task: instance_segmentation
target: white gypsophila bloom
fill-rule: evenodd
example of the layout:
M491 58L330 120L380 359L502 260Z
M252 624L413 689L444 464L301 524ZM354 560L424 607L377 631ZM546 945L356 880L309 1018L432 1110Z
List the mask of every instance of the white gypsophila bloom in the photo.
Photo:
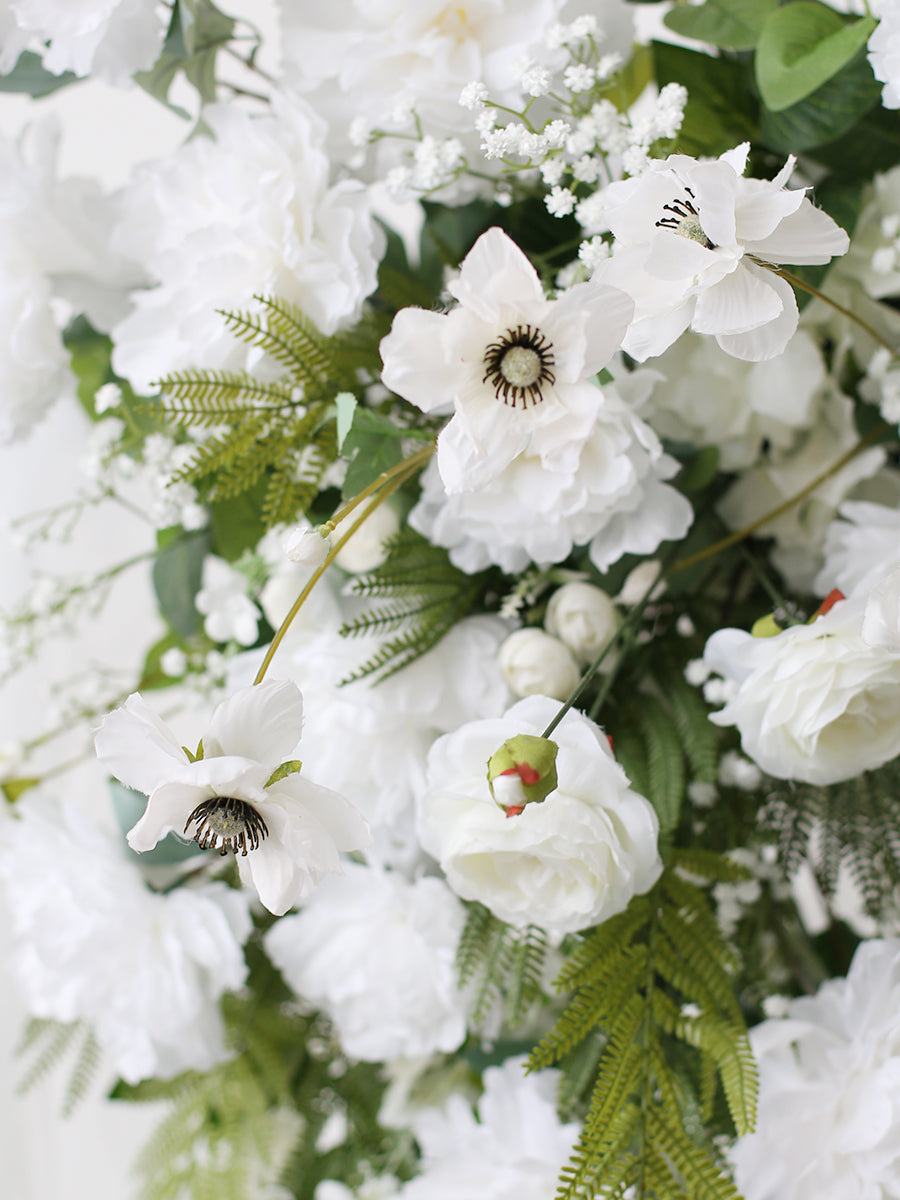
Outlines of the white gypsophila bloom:
M458 276L448 287L459 304L445 315L414 307L403 309L395 316L390 334L381 341L384 384L425 412L454 412L438 439L437 464L448 493L458 493L491 481L520 455L527 454L550 470L567 467L591 432L602 397L590 380L616 353L634 308L623 292L590 282L575 286L555 301L546 298L536 270L515 243L497 227L481 235L463 262Z
M520 734L539 735L559 710L559 703L545 696L532 696L518 702L502 718L470 722L436 741L428 755L427 788L417 803L419 836L424 847L440 864L450 885L464 899L479 901L502 920L519 927L533 922L554 933L574 932L603 921L624 909L633 895L646 892L659 876L661 865L657 848L658 821L650 802L632 790L601 729L580 712L570 708L556 729L558 787L540 803L527 803L519 814L510 817L491 795L485 765L506 740Z
M841 271L859 280L869 295L875 298L882 298L900 293L900 167L895 167L888 171L875 176L863 194L864 201L848 252L841 264Z
M613 601L603 589L582 581L574 581L565 584L553 593L548 603L544 619L547 631L566 645L581 665L586 665L596 659L614 638L619 625L619 618Z
M629 354L641 361L666 349L687 328L713 336L725 352L752 362L780 355L797 327L798 310L792 287L762 263L821 264L846 251L850 240L828 215L812 206L803 189L786 189L795 161L793 156L773 180L744 178L750 143L745 143L711 161L698 161L684 154L651 161L643 174L611 184L604 194L605 219L616 240L613 254L597 277L628 292L635 299L635 320L622 344Z
M875 78L884 83L881 102L886 109L900 109L900 0L879 0L877 11L879 22L869 39L867 56Z
M749 363L723 354L711 340L687 332L652 364L663 378L654 388L642 415L661 436L698 445L714 445L719 451L719 467L726 472L754 466L764 442L777 453L790 449L798 434L815 423L818 406L815 399L827 376L822 355L814 339L803 328L796 333L778 359Z
M869 590L900 561L900 509L867 501L846 501L838 508L838 517L828 526L824 541L824 564L814 582L815 593L824 596L836 587L848 596Z
M749 1032L760 1075L758 1123L755 1132L738 1140L731 1152L738 1187L747 1200L890 1200L900 1196L900 940L893 938L863 942L857 949L846 978L827 979L814 996L788 1000L784 1017L764 1021Z
M264 906L278 916L309 894L326 874L341 870L339 852L362 849L369 841L368 825L357 809L340 794L300 776L300 762L289 758L299 743L303 713L302 696L294 683L266 681L237 691L216 707L199 747L203 757L193 759L138 693L130 696L123 706L106 716L94 740L98 757L120 781L148 795L147 810L128 835L129 846L138 851L151 850L169 831L194 840L202 848L234 853L242 882L255 888Z
M163 374L185 367L243 367L254 364L259 355L229 333L216 309L254 309L253 295L275 295L298 306L325 334L358 317L364 298L374 289L382 236L372 219L367 192L360 183L348 180L329 186L329 161L322 149L325 127L319 117L301 100L276 95L269 113L254 118L235 105L208 105L203 116L214 137L196 137L167 158L139 166L123 197L124 216L113 234L113 243L143 263L155 287L133 293L134 311L113 329L115 369L142 392Z
M87 1020L118 1073L131 1084L148 1077L167 1078L189 1069L205 1071L228 1057L218 1001L223 992L239 988L247 977L241 948L252 930L245 896L220 882L157 893L145 886L135 862L129 861L119 841L71 804L44 796L29 796L15 805L18 819L6 818L0 853L0 877L6 886L14 933L13 968L33 1016L65 1022Z
M900 684L900 649L870 646L862 636L868 596L859 595L839 601L809 624L791 626L770 637L756 637L739 629L723 629L713 634L706 644L703 661L730 686L726 706L709 717L714 724L738 728L743 750L761 769L776 777L826 785L848 779L884 764L900 754L900 710L896 701Z
M155 0L13 0L10 6L18 29L9 43L0 43L0 71L9 71L19 50L32 41L46 43L42 61L45 68L56 75L69 70L80 76L93 75L115 85L129 85L134 73L152 66L161 50L168 23L167 9ZM0 37L5 32L0 24Z
M325 881L299 914L279 920L265 937L265 949L292 989L303 999L324 1011L334 1024L343 1049L350 1058L373 1062L454 1051L466 1037L466 1001L459 989L455 957L466 909L441 879L424 877L411 883L398 874L350 862L341 876Z
M560 1171L568 1159L580 1129L577 1123L561 1124L555 1110L559 1073L549 1069L526 1075L524 1060L516 1057L483 1072L484 1090L473 1113L470 1103L459 1094L451 1094L442 1109L423 1109L413 1116L413 1129L422 1153L419 1175L402 1187L396 1200L492 1200L544 1200L555 1192Z
M741 529L799 492L858 443L853 402L829 384L821 391L814 425L783 452L773 450L765 460L741 475L718 504L718 513L730 529ZM856 455L800 502L758 529L759 536L776 538L770 559L795 591L808 591L821 566L825 534L840 505L861 482L874 476L886 461L883 448L874 446Z
M540 629L532 627L515 630L501 645L498 655L499 666L514 695L520 698L535 694L542 694L564 701L578 684L580 674L578 665L572 652L563 642Z
M494 563L512 575L535 563L544 566L566 559L576 545L588 545L590 557L601 573L627 553L650 554L665 540L681 538L692 523L693 511L686 498L665 482L680 469L676 460L664 453L658 437L630 409L614 384L595 389L598 407L590 433L582 445L572 445L566 458L558 457L551 471L540 457L522 453L489 482L463 492L447 494L435 462L430 463L423 474L421 499L409 515L409 524L434 542L447 548L454 564L471 574Z
M235 641L244 646L251 646L257 641L260 610L247 594L248 582L246 577L224 560L213 555L208 555L204 558L202 572L202 585L195 598L196 610L204 616L204 631L213 641L224 642Z

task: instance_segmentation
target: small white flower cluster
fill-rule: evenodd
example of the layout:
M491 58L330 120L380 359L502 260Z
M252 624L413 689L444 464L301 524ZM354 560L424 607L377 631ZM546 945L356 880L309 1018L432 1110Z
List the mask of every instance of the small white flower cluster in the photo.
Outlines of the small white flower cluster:
M454 137L442 139L427 134L416 146L408 163L393 167L386 175L385 184L390 195L399 202L413 199L418 195L429 194L451 184L465 168L466 164L461 141Z

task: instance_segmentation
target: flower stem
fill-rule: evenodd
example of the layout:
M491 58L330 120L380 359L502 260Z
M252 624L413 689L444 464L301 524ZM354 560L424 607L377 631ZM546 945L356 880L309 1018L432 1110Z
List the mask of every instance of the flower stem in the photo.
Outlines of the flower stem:
M434 453L434 444L424 448L382 474L340 510L332 520L334 524L343 519L368 497L373 497L362 513L333 545L322 564L317 568L300 593L275 635L253 682L257 684L262 682L277 650L287 631L317 582L343 547L379 506L408 480Z
M841 304L801 278L783 267L778 267L755 258L755 262L778 275L794 287L820 300L855 323L880 345L885 347L895 358L898 352L898 347L891 342L872 325L850 309Z

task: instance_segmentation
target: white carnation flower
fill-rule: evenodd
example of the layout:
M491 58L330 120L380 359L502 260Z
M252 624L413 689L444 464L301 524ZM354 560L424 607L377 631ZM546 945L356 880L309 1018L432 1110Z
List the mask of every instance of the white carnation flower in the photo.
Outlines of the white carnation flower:
M216 708L201 743L202 757L193 761L174 735L137 693L104 719L95 741L98 757L121 782L149 795L147 810L128 835L129 846L138 851L150 850L169 832L192 838L202 847L235 853L242 882L254 886L266 908L279 915L310 893L325 874L341 870L339 851L358 850L368 843L368 828L361 814L342 795L299 776L299 762L285 759L296 749L302 726L302 696L294 683L268 681L238 691Z
M635 300L635 320L625 339L624 348L639 361L662 353L688 326L698 333L713 335L721 348L735 357L755 361L780 355L797 327L798 309L791 286L761 263L821 264L846 251L850 240L828 215L812 206L803 189L787 190L786 185L794 166L793 156L772 181L744 177L750 143L745 143L712 161L698 161L684 154L651 161L643 174L611 184L605 194L605 217L616 240L613 255L594 276L628 292Z
M900 561L900 509L865 501L845 501L838 510L839 517L828 526L824 542L824 564L814 583L818 594L827 595L835 586L847 595L868 591Z
M501 1067L489 1067L483 1074L484 1090L477 1104L477 1118L468 1102L458 1094L451 1095L442 1110L423 1110L414 1117L414 1134L422 1150L421 1173L401 1188L397 1200L494 1200L547 1200L557 1187L559 1174L569 1156L580 1129L576 1123L561 1124L556 1113L557 1070L546 1070L526 1076L523 1059L508 1059Z
M205 1071L227 1058L218 1000L223 992L241 987L247 972L241 948L252 929L245 896L219 882L160 893L149 890L115 838L72 805L41 796L20 801L16 808L20 820L6 819L0 854L0 877L6 885L14 930L13 967L32 1015L64 1022L87 1020L117 1072L131 1084L148 1077L167 1078L189 1069Z
M329 162L322 149L324 124L303 101L276 97L271 114L252 118L235 105L212 105L203 111L214 138L196 137L167 158L140 166L124 195L125 215L114 233L114 242L144 264L156 286L133 294L135 310L113 329L115 369L143 392L162 375L186 366L242 368L253 363L253 350L229 334L217 309L254 309L253 295L275 295L297 305L325 334L358 317L364 298L374 289L381 237L371 217L367 195L361 184L348 180L329 186Z
M810 624L794 625L771 637L756 637L737 629L718 630L707 642L703 661L735 689L724 708L709 718L717 725L738 727L744 752L764 770L777 777L819 784L835 783L879 766L900 754L900 710L897 700L900 683L900 651L870 646L862 636L867 597L860 595L848 600L840 600Z
M746 1200L888 1200L900 1195L900 940L888 939L863 942L856 951L846 979L828 979L814 996L790 1000L784 1017L767 1020L751 1030L750 1039L760 1071L759 1116L756 1131L738 1141L732 1151L737 1184Z
M876 11L880 19L868 42L868 59L875 77L885 84L882 93L882 105L888 109L900 109L900 0L879 0Z
M615 760L603 731L581 713L570 709L552 735L559 748L556 763L558 787L541 802L526 804L522 812L509 818L491 795L485 765L506 740L522 733L540 735L560 706L548 697L532 696L513 706L502 718L471 722L436 741L428 756L427 789L418 804L418 828L423 847L438 860L452 888L463 898L484 903L498 918L520 927L533 922L555 933L576 932L624 910L633 895L648 891L662 870L657 848L658 820L649 802L630 788L627 776Z
M334 1023L343 1048L350 1058L376 1061L454 1051L466 1037L466 1005L458 986L455 954L466 916L462 904L439 878L421 878L411 884L399 874L350 863L342 876L325 881L300 913L279 921L265 937L266 950L296 994L323 1010Z

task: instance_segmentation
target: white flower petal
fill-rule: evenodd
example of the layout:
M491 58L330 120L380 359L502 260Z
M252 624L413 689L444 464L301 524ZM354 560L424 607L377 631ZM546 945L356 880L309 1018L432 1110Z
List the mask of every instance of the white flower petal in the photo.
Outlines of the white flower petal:
M204 739L204 751L209 757L223 755L246 757L274 767L292 756L300 739L303 709L301 692L292 681L264 681L259 684L240 689L216 708Z
M96 753L113 775L128 786L149 795L161 783L172 776L176 769L188 762L187 755L170 730L138 693L134 693L125 701L124 705L105 717L95 737Z
M716 336L717 343L728 353L737 358L756 362L773 358L782 353L797 328L799 315L792 287L784 280L772 272L767 272L766 282L780 297L783 306L779 316L758 328L740 333L721 333ZM754 269L748 266L747 271Z

